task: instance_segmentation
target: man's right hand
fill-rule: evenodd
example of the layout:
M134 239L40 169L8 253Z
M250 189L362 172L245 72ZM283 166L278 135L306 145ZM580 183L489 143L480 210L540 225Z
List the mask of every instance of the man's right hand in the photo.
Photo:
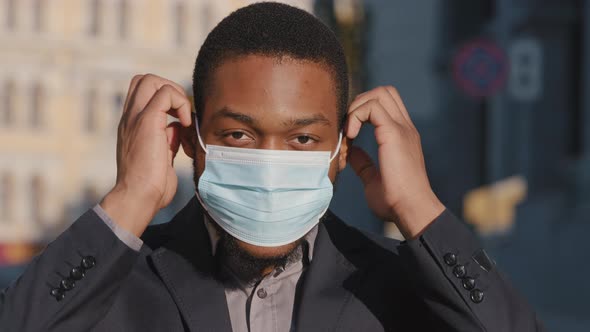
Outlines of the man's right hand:
M187 127L191 126L191 104L182 87L173 82L151 74L137 75L131 81L118 129L117 150L117 177L115 186L103 199L100 204L117 225L139 237L157 212L170 203L176 192L178 180L173 167L173 161L180 145L180 132L181 126ZM167 124L167 113L177 118L180 121Z

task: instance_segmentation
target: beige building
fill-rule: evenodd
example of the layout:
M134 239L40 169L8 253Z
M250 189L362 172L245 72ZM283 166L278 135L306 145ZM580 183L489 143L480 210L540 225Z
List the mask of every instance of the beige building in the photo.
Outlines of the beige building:
M136 73L155 73L190 87L192 70L197 52L208 31L222 18L235 9L254 1L210 0L0 0L0 119L0 243L26 243L43 242L68 226L76 215L97 202L113 185L116 172L115 157L116 129L130 79ZM191 172L189 159L181 157L176 164L178 173ZM288 2L311 11L312 0Z

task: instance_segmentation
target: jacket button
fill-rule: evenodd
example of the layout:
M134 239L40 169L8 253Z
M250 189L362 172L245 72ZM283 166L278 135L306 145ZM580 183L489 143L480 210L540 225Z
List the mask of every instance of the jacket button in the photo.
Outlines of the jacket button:
M65 278L61 281L60 285L63 290L68 291L74 288L75 287L75 283L72 279L68 278Z
M474 279L470 277L464 277L462 280L462 285L464 289L469 290L473 289L475 286L475 279Z
M92 256L85 256L82 260L81 262L81 266L85 269L90 269L95 266L96 262L95 258Z
M458 265L453 268L453 273L457 278L461 278L465 276L466 274L466 270L465 266L461 265Z
M453 253L448 253L444 255L444 262L449 266L454 266L457 262L457 258L455 254Z
M59 288L53 288L50 293L57 301L60 301L64 299L65 298L65 294L63 290Z
M259 298L263 299L267 297L267 293L264 288L260 288L259 290L258 288L257 294Z
M483 301L484 297L484 292L478 289L475 289L471 291L470 296L471 300L475 303L479 303Z
M79 267L74 267L70 272L70 277L75 280L79 280L85 277L85 272L83 268Z

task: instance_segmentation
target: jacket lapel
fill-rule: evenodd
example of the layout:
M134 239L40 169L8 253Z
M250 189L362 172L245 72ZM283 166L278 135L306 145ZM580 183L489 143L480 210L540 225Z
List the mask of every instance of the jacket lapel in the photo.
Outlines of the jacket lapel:
M170 237L164 244L150 255L153 265L172 296L187 326L189 331L231 331L231 324L223 285L213 278L214 268L214 262L211 252L210 239L203 222L203 216L200 206L194 198L171 222Z
M339 330L338 327L341 323L341 314L364 276L364 269L360 269L346 256L353 255L359 251L354 241L347 241L348 227L329 211L323 221L319 224L318 235L315 243L312 261L302 281L301 293L295 313L294 330L301 331L328 331Z

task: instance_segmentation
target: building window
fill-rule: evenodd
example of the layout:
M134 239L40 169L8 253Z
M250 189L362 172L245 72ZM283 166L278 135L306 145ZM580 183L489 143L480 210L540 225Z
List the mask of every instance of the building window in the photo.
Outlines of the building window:
M184 3L178 2L175 6L174 13L175 35L175 41L178 46L182 46L185 42L185 32L187 20L186 19L186 9Z
M41 127L42 121L42 114L41 110L43 105L43 92L42 87L39 83L35 83L32 89L31 98L31 103L30 108L31 106L30 117L30 123L31 127L36 128Z
M89 11L89 35L96 36L100 34L101 30L102 4L100 0L90 0Z
M5 22L8 30L13 30L16 26L16 18L17 14L16 7L16 1L18 0L6 0Z
M47 0L34 0L33 5L33 30L36 32L40 32L43 30L45 22L44 21L45 4Z
M84 121L84 127L88 133L92 133L96 131L97 127L97 106L98 98L97 93L95 89L91 89L87 92L85 104L84 110L85 108Z
M118 13L119 17L118 26L118 33L120 38L122 39L126 39L128 34L128 20L129 8L128 1L124 0L120 0L119 3Z
M31 180L30 186L31 194L31 206L32 216L33 222L38 223L43 223L42 216L43 218L44 197L45 191L44 184L42 178L38 175L34 175Z
M15 97L16 89L15 85L13 81L8 81L4 83L3 92L3 103L2 108L0 111L0 124L4 126L9 126L14 123L15 105Z
M14 179L11 174L4 173L0 180L0 222L11 220L13 217L14 187Z

